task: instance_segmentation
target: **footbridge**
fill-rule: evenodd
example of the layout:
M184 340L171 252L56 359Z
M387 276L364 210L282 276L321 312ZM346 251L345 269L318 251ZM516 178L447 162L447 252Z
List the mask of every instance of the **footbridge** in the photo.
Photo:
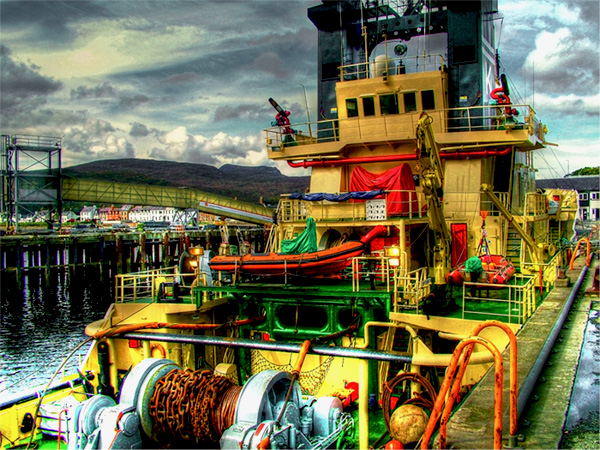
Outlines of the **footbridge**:
M250 223L262 225L273 222L273 210L267 207L212 194L185 187L171 187L113 182L65 177L62 181L61 197L63 201L74 201L95 203L174 207L184 209L190 208L215 215L239 220Z

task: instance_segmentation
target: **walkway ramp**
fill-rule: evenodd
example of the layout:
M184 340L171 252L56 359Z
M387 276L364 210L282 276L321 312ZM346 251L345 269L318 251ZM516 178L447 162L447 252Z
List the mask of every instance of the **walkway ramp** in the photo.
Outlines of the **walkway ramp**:
M245 222L261 225L273 222L273 209L264 206L232 199L184 187L172 187L101 181L97 180L72 178L64 177L62 181L62 200L96 203L113 204L123 204L172 207L184 209L191 208L219 216L240 220Z

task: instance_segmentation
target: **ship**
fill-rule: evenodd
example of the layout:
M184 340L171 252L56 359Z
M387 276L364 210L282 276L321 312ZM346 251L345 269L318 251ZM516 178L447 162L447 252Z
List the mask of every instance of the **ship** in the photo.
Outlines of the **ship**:
M573 268L573 228L577 206L570 191L536 191L533 153L545 151L547 129L531 106L515 101L493 39L500 21L497 1L345 1L320 3L307 11L319 35L318 121L294 123L289 112L272 99L277 119L264 131L268 158L311 173L307 192L281 193L265 254L230 255L228 240L217 249L189 247L186 265L116 276L116 299L102 319L86 326L88 351L76 374L52 380L44 387L0 398L1 447L90 449L131 448L416 448L495 448L523 446L517 423L524 388L553 326L534 320L555 293L563 306L582 284L564 288L565 273L580 278L588 266ZM471 258L488 254L505 259L515 273L501 284L464 277L457 286L448 283L448 275ZM469 403L481 398L480 419L475 424Z

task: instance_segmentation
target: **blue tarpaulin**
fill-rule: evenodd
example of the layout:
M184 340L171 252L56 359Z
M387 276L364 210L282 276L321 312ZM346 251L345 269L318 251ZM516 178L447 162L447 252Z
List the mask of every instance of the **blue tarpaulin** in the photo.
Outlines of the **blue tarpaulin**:
M369 200L385 194L386 190L374 190L372 191L356 191L338 194L322 193L293 193L288 197L291 199L299 199L307 201L320 201L324 200L334 202L340 202L347 201L351 199L358 200Z

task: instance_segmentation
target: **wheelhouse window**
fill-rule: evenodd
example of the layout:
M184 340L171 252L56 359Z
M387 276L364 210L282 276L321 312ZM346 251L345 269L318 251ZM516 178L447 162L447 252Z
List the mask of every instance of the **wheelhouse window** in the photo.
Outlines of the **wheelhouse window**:
M362 97L363 111L364 116L374 116L375 114L375 104L373 95L368 97Z
M358 103L356 98L346 98L346 103L347 117L357 117L358 115Z
M435 106L434 91L432 90L421 91L421 95L422 109L425 110L435 110Z
M394 94L388 94L380 95L379 99L380 101L380 109L382 115L397 114L399 113L398 102L397 96L394 92Z
M417 111L416 96L414 92L408 92L403 94L404 104L404 111L406 112Z

